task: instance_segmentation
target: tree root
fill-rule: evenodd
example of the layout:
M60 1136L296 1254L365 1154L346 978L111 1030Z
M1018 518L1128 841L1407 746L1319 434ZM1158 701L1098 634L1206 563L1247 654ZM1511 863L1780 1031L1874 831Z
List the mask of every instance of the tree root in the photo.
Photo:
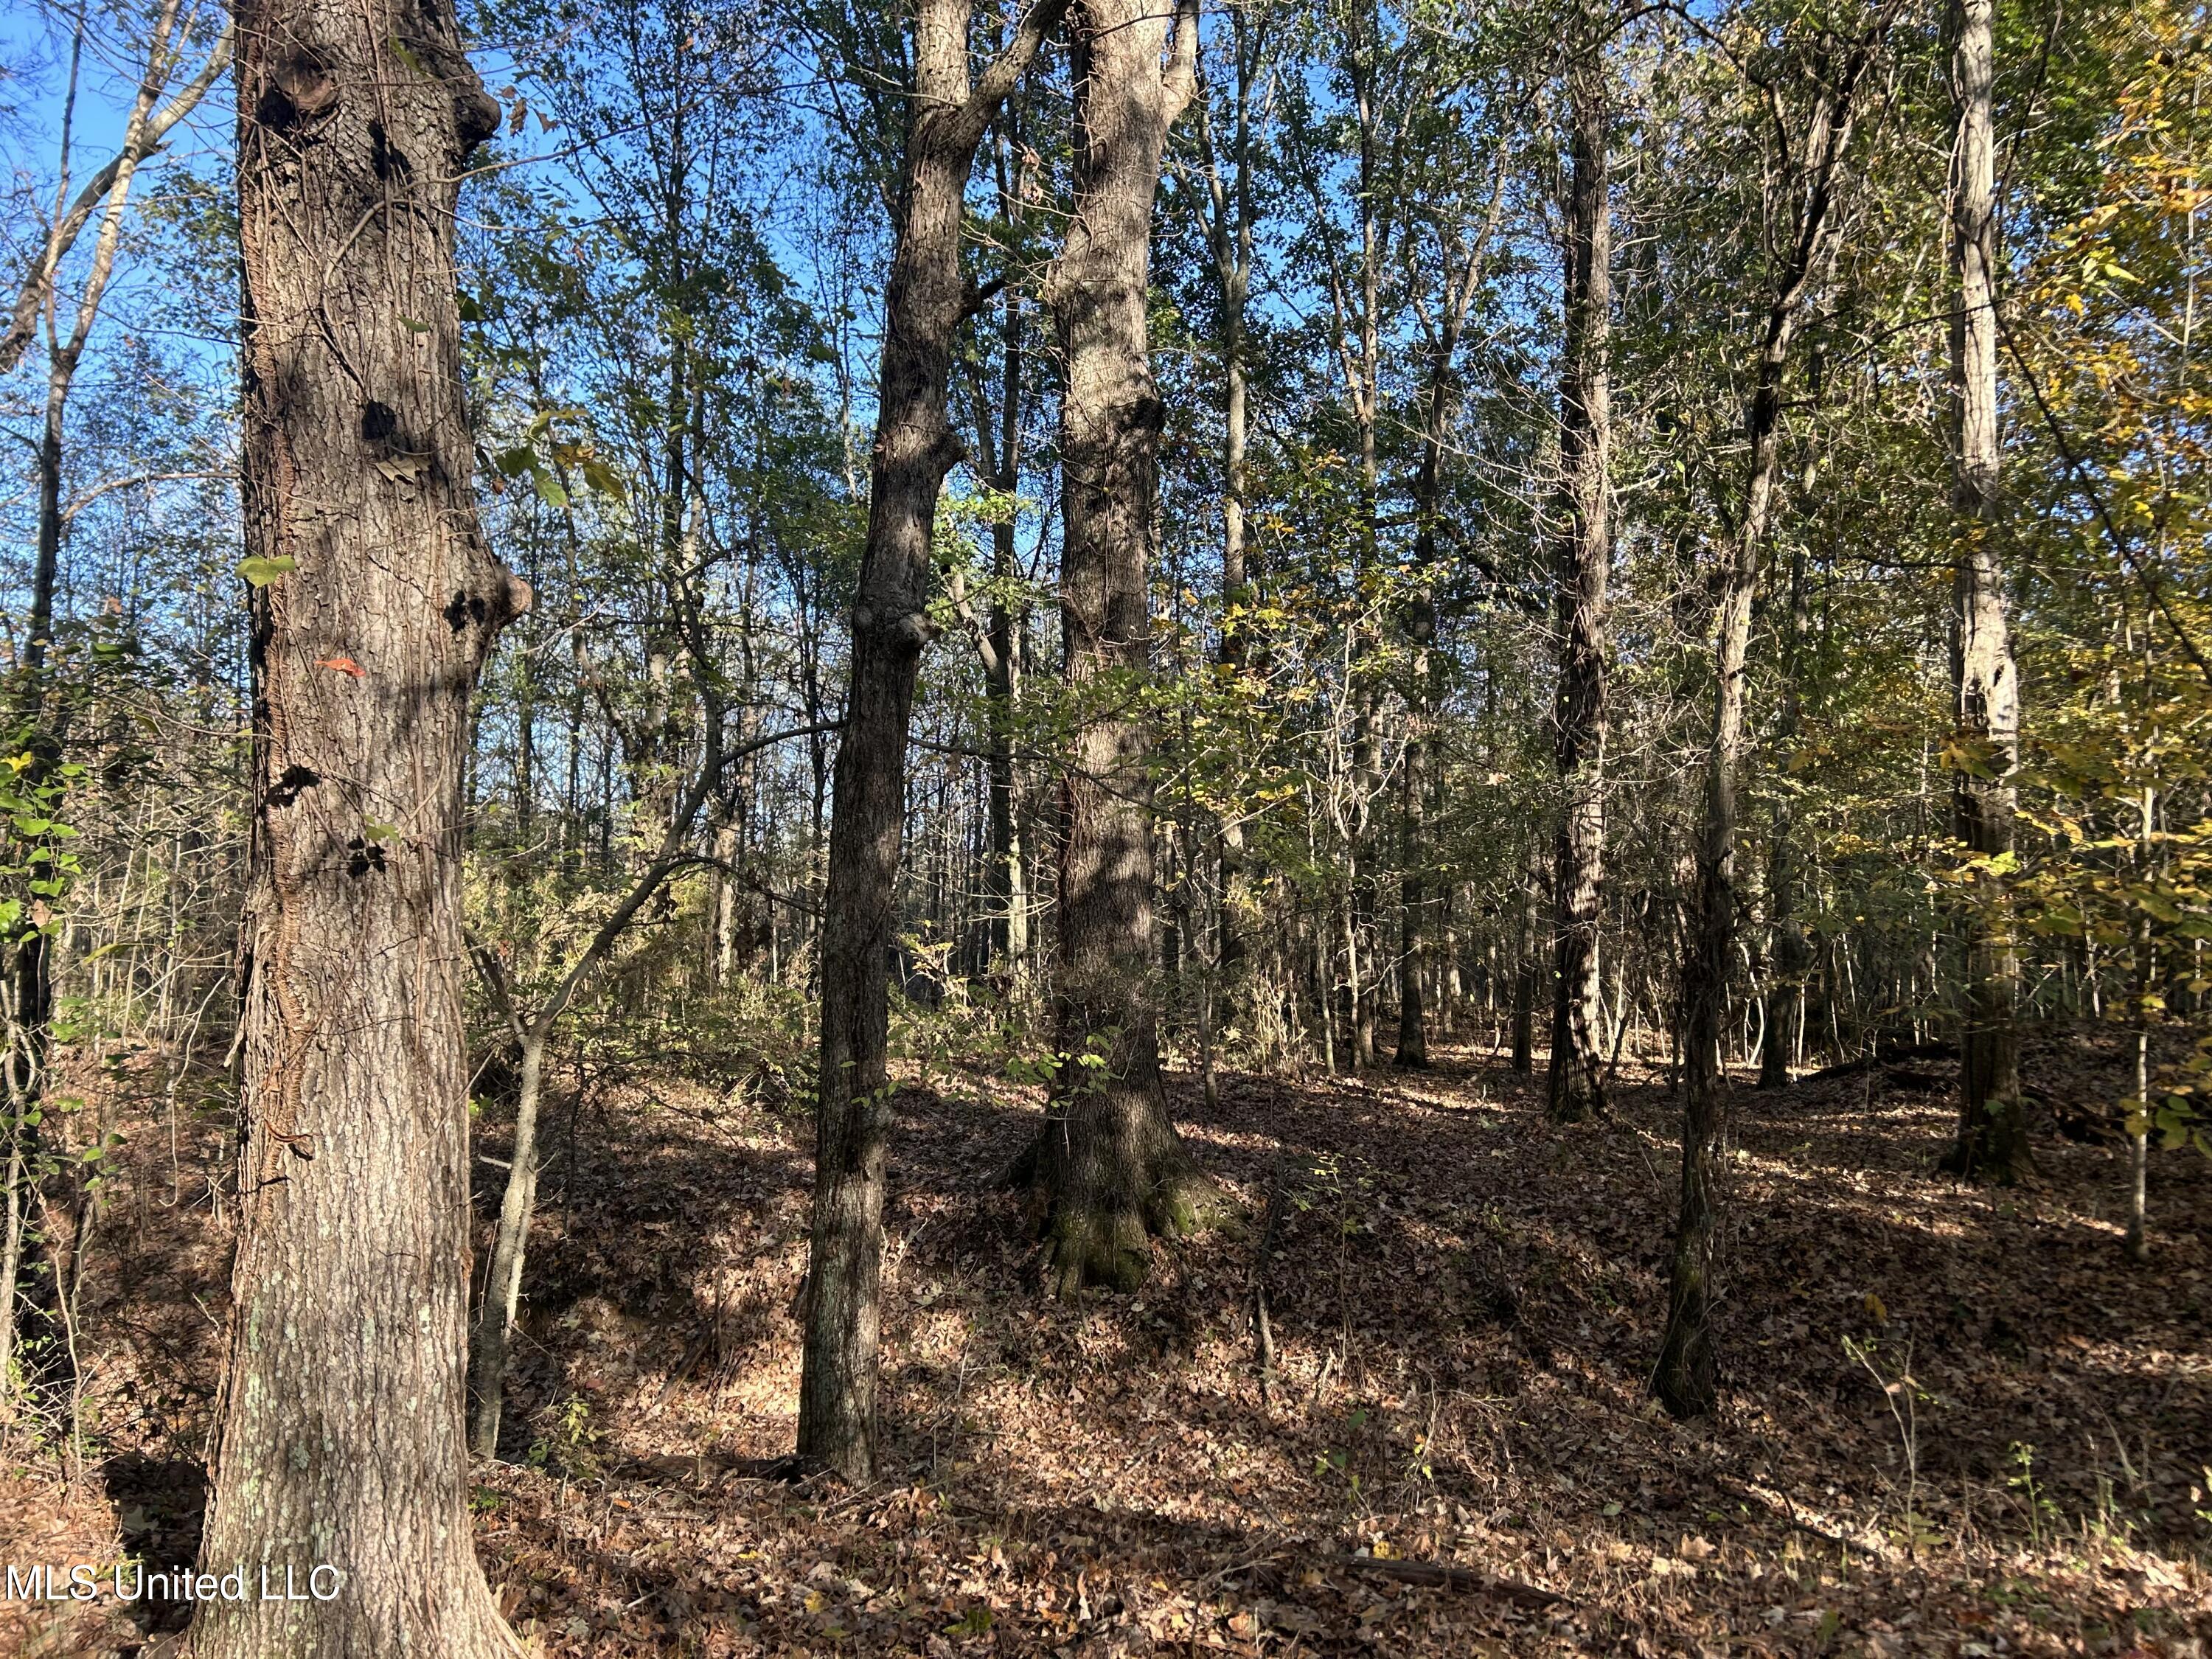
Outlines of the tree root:
M1066 1300L1078 1297L1086 1285L1099 1285L1123 1293L1135 1292L1150 1273L1152 1237L1181 1238L1204 1231L1237 1228L1237 1208L1217 1184L1193 1164L1158 1176L1141 1191L1081 1195L1053 1192L1042 1168L1050 1160L1032 1158L1030 1232L1043 1246L1047 1286Z

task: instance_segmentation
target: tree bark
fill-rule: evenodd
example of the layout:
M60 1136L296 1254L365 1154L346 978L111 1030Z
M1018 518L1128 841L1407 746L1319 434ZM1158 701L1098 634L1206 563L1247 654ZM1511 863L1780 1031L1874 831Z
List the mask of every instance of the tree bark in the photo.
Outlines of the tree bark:
M1561 653L1554 724L1555 762L1562 791L1554 883L1554 1001L1547 1095L1549 1115L1557 1121L1579 1121L1603 1111L1602 990L1598 945L1605 838L1603 771L1607 738L1607 629L1611 545L1609 514L1610 403L1609 399L1610 283L1608 105L1601 49L1593 19L1584 16L1583 43L1568 75L1573 122L1565 361L1560 396L1560 442L1566 526L1560 550L1557 608Z
M1680 1209L1670 1272L1669 1314L1653 1386L1662 1404L1679 1418L1709 1413L1717 1400L1717 1358L1711 1323L1718 1173L1715 1152L1728 1084L1720 1063L1737 908L1736 860L1737 777L1745 715L1745 680L1752 615L1779 471L1784 386L1792 347L1815 275L1827 250L1836 186L1855 123L1856 89L1887 30L1890 11L1885 9L1863 34L1834 54L1820 52L1814 73L1832 76L1818 86L1789 179L1796 202L1790 240L1766 318L1746 422L1748 453L1744 508L1721 584L1715 653L1715 702L1705 779L1705 816L1697 858L1697 902L1685 949L1682 978L1685 1101Z
M238 8L240 234L244 284L243 501L252 594L256 884L247 918L251 969L243 995L246 1135L230 1353L202 1566L211 1571L333 1566L341 1590L332 1600L205 1601L191 1630L197 1659L516 1654L471 1551L463 1427L467 1284L468 1127L460 934L462 791L471 689L500 629L529 604L529 590L494 559L477 526L453 262L458 174L500 114L464 56L452 7L247 0Z
M1030 1226L1044 1242L1048 1281L1064 1297L1094 1281L1133 1290L1149 1269L1149 1234L1185 1232L1207 1218L1218 1202L1173 1127L1159 1073L1149 733L1140 702L1149 675L1149 574L1157 544L1158 447L1164 412L1149 369L1147 311L1151 221L1168 131L1194 90L1197 0L1184 0L1173 19L1146 0L1080 0L1069 12L1075 99L1075 213L1047 287L1066 373L1060 425L1065 500L1061 591L1066 681L1081 715L1060 792L1060 952L1054 1002L1061 1062L1043 1130L1028 1164Z
M967 39L972 9L967 0L923 0L915 26L915 99L896 210L866 545L854 609L849 684L836 772L821 955L822 1012L816 1168L798 1438L798 1455L857 1481L871 1478L876 1462L875 1411L883 1197L888 1124L888 978L893 890L904 823L907 743L919 657L927 640L934 511L944 478L962 452L946 418L953 339L967 306L960 265L963 199L976 149L992 116L1019 78L1065 2L1042 0L1024 18L1015 40L970 88Z
M1957 125L1951 179L1951 264L1957 291L1950 331L1954 488L1960 544L1954 573L1952 654L1957 758L1952 806L1953 834L1975 860L2001 860L2013 849L2020 706L2001 556L1993 119L1993 0L1953 0L1948 10ZM1945 1167L1966 1178L2009 1185L2032 1164L2020 1091L2015 1016L2020 975L2002 874L1982 865L1964 921L1966 972L1959 1126Z

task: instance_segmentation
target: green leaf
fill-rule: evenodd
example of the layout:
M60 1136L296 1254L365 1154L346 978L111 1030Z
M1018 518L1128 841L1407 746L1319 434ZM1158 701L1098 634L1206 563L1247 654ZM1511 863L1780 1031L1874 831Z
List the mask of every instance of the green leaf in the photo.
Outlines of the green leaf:
M235 573L254 587L264 587L279 577L291 573L298 568L295 556L287 555L271 557L251 556L241 561L235 568Z
M364 836L372 841L381 842L398 839L400 832L396 825L366 817L363 822Z
M626 498L626 487L620 477L607 462L595 455L586 455L580 460L580 467L586 484L603 494L618 499Z
M538 495L549 505L557 508L567 507L569 503L569 496L553 473L541 465L534 468L532 473L532 483Z

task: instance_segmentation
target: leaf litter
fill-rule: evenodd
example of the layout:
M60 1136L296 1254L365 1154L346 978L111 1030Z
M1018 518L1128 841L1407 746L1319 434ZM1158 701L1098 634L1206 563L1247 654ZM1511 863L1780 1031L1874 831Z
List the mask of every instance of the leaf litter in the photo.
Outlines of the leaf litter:
M2119 1255L2122 1154L2081 1102L2114 1097L2116 1055L2094 1035L2040 1047L2031 1070L2080 1139L2045 1134L2034 1186L1984 1192L1932 1174L1951 1116L1943 1094L1880 1066L1733 1097L1721 1309L1723 1405L1712 1419L1675 1425L1649 1399L1673 1208L1674 1111L1661 1077L1624 1074L1610 1119L1565 1128L1546 1121L1537 1081L1461 1048L1419 1076L1225 1078L1218 1119L1183 1079L1173 1085L1187 1138L1244 1208L1248 1224L1161 1247L1139 1293L1046 1299L1013 1198L991 1182L1036 1126L1036 1091L957 1069L901 1091L888 1216L878 1485L791 1478L811 1139L804 1115L714 1082L611 1067L557 1106L500 1462L474 1472L477 1543L500 1606L534 1653L581 1656L1358 1655L2202 1655L2212 1631L2212 1355L2207 1342L2212 1171L2182 1155L2154 1161L2154 1262L2136 1270ZM32 1456L0 1473L0 1545L8 1558L187 1559L196 1546L228 1237L204 1188L222 1136L206 1127L179 1185L160 1134L132 1135L119 1155L80 1309L94 1453L76 1491ZM101 1603L46 1611L0 1605L0 1646L12 1652L133 1653L186 1609ZM1262 1285L1273 1362L1263 1375L1255 1319Z

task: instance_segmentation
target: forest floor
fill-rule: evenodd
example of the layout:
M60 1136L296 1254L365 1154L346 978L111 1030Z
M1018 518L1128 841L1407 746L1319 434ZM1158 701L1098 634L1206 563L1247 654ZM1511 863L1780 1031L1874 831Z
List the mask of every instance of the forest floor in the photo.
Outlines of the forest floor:
M2154 1158L2151 1266L2121 1256L2122 1149L2046 1135L2032 1186L1974 1191L1930 1172L1950 1126L1948 1066L1906 1062L1735 1097L1721 1324L1725 1398L1712 1419L1678 1425L1649 1400L1674 1202L1675 1112L1658 1077L1625 1077L1606 1121L1550 1126L1535 1079L1449 1046L1431 1073L1285 1081L1233 1075L1211 1121L1185 1081L1174 1085L1188 1139L1250 1214L1248 1226L1163 1249L1140 1294L1048 1301L1012 1197L989 1183L1037 1125L1034 1096L991 1077L943 1069L899 1096L883 1347L888 1479L864 1491L762 1475L793 1443L811 1133L803 1115L725 1090L641 1072L593 1079L579 1113L557 1110L502 1462L476 1473L478 1551L504 1609L537 1652L571 1656L1391 1655L2204 1654L2212 1632L2212 1169L2191 1154ZM0 1469L0 1558L187 1560L196 1539L227 1248L191 1156L151 1131L128 1144L82 1293L90 1455L73 1490L33 1458ZM131 1652L182 1607L36 1609L0 1602L0 1652ZM2040 1038L2029 1075L2045 1099L2093 1108L2123 1091L2110 1041L2089 1034ZM1278 1364L1263 1389L1249 1313L1270 1194L1279 1217L1265 1276Z

